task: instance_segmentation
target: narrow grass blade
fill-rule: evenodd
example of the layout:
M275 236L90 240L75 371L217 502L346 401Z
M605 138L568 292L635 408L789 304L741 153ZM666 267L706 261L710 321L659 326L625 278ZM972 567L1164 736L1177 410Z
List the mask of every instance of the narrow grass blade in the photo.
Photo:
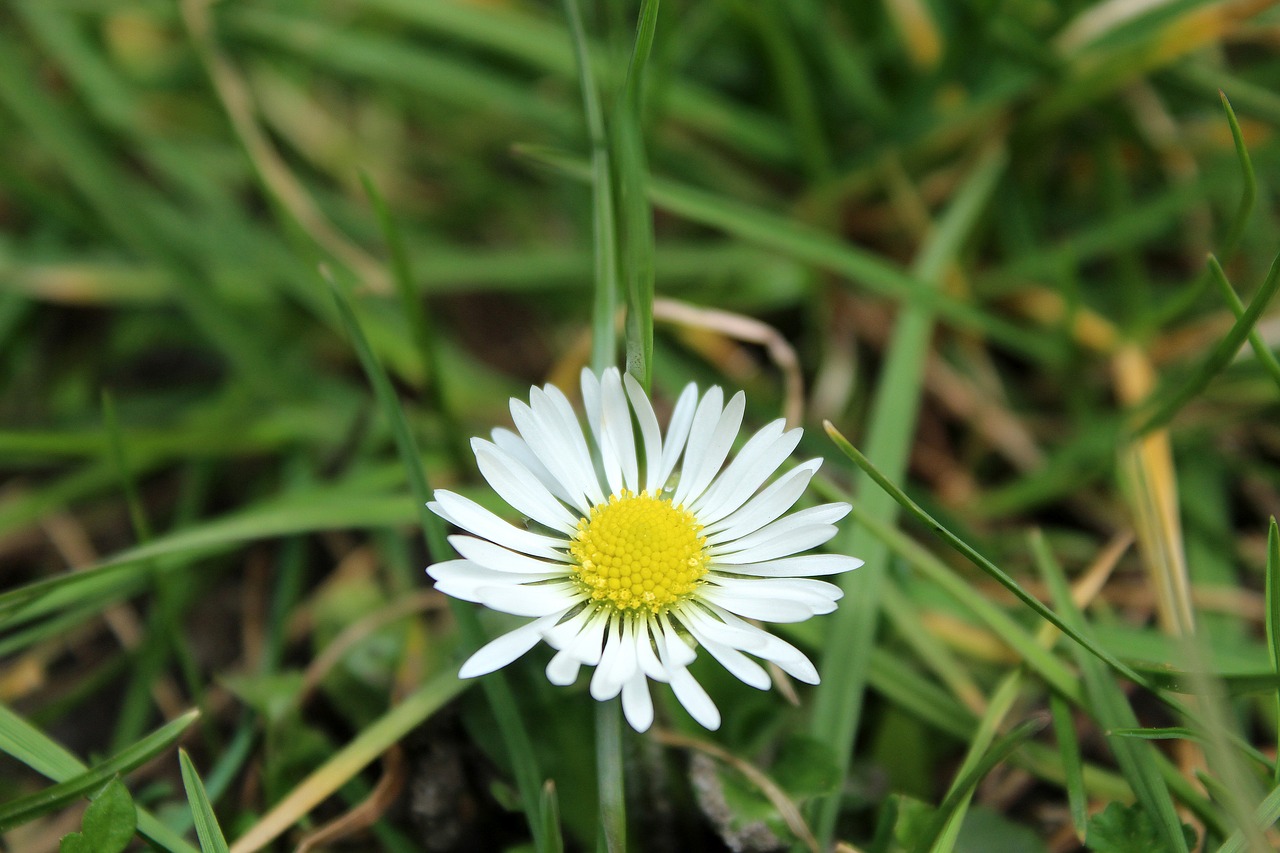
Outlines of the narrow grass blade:
M426 389L430 402L443 423L447 446L455 464L464 468L468 460L467 445L461 429L447 401L444 376L442 372L438 330L430 311L426 310L417 289L411 264L402 235L382 195L367 173L362 172L359 179L374 209L388 249L391 266L392 280L404 317L417 350L424 374Z
M1255 826L1262 831L1273 827L1280 819L1280 786L1274 788L1259 805L1255 813ZM1246 834L1238 828L1230 835L1222 846L1218 849L1218 853L1245 853L1247 846Z
M465 689L467 685L450 672L443 672L434 676L421 687L364 729L351 742L309 775L243 835L230 846L231 853L248 853L268 844L304 817L317 805L337 791L364 768Z
M618 238L609 146L602 105L594 77L588 43L582 20L579 0L564 0L579 78L591 155L590 159L593 214L594 299L593 303L591 365L597 373L616 365L617 349L616 318L621 270L618 252Z
M1264 282L1228 332L1202 361L1188 378L1178 385L1156 394L1155 398L1145 407L1149 413L1140 419L1132 434L1138 437L1165 424L1188 402L1203 390L1216 375L1228 365L1260 318L1267 305L1280 287L1280 255L1276 256Z
M416 500L418 516L434 560L444 560L452 551L446 539L443 522L426 508L431 494L416 443L389 379L373 352L344 293L330 280L331 287L343 322L384 414L392 425L400 457ZM522 806L534 840L541 841L544 821L540 813L540 791L542 780L535 754L513 693L502 673L491 673L480 682L497 721L500 732L514 768ZM473 649L483 644L483 631L471 605L451 598L450 604L465 645Z
M1054 729L1064 772L1066 789L1070 811L1077 838L1083 843L1087 827L1088 803L1084 785L1080 747L1070 706L1066 700L1057 693L1051 693L1049 699Z
M619 255L622 265L620 273L627 304L626 335L626 368L648 392L651 385L652 371L654 276L654 243L652 213L647 193L648 170L644 149L642 126L643 91L645 72L656 29L659 0L643 0L633 52L621 94L614 110L610 143L610 165L613 171Z
M89 768L67 750L0 703L0 751L8 754L55 782L65 782L88 772ZM138 831L161 847L174 853L197 853L196 849L148 812L138 808ZM194 718L194 714L179 719L190 723Z
M228 847L207 794L203 783L193 763L185 750L179 749L179 758L184 786L194 819L194 823L202 853L228 853Z
M1270 520L1268 535L1265 587L1265 629L1269 656L1274 670L1280 677L1280 529L1274 516ZM1280 785L1280 761L1277 761L1273 777L1274 783ZM1277 714L1280 714L1280 685L1276 687Z
M1153 821L1166 849L1172 851L1186 851L1187 847L1178 815L1152 748L1148 742L1113 736L1108 739L1112 750L1139 802ZM1073 650L1087 686L1091 711L1105 730L1137 728L1137 719L1124 694L1098 659L1085 653L1084 648L1077 647ZM1072 600L1065 578L1041 536L1037 534L1032 537L1033 556L1050 589L1053 599L1063 615L1058 621L1069 625L1075 636L1083 636L1088 629L1083 615Z
M1044 716L1037 716L1023 722L994 742L986 753L960 776L938 808L916 849L920 853L932 850L939 836L958 810L969 798L979 782L991 769L1004 760L1020 746L1048 726L1049 720Z
M1248 332L1248 339L1255 356L1279 388L1280 386L1280 362L1265 340L1261 336L1255 327ZM1212 276L1218 285L1222 296L1238 319L1242 318L1246 309L1216 258L1210 257L1208 265Z

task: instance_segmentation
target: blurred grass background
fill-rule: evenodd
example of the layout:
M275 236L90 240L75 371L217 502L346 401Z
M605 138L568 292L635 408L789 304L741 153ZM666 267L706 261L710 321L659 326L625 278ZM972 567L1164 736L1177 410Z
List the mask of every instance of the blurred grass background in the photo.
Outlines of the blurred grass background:
M838 614L787 630L819 660L825 685L787 700L751 691L710 666L697 672L727 714L721 732L702 732L667 702L656 736L629 740L631 838L636 849L768 849L845 840L860 849L1051 850L1098 850L1177 849L1182 821L1211 849L1270 849L1256 825L1274 822L1277 706L1267 527L1280 504L1279 316L1264 311L1278 238L1280 15L1270 2L668 0L662 3L639 114L655 220L654 395L663 407L687 380L746 389L752 425L784 414L808 428L801 454L829 456L818 490L858 506L837 548L867 559ZM597 821L589 696L547 686L537 652L507 673L545 790L535 804L480 692L454 680L459 631L422 572L428 560L391 410L375 401L367 370L386 369L431 483L485 499L465 441L507 421L506 400L545 380L569 387L591 354L594 221L588 128L566 5L530 0L223 0L9 0L0 11L0 763L0 823L10 850L54 850L65 833L95 831L81 799L120 771L153 845L190 850L214 816L235 849L496 850L520 845L592 847ZM950 550L844 458L819 427L827 418L929 513L1150 683L1135 690ZM639 3L584 3L585 43L609 127L616 123ZM355 311L345 322L318 264ZM1113 732L1172 729L1160 743ZM72 786L31 805L48 780Z

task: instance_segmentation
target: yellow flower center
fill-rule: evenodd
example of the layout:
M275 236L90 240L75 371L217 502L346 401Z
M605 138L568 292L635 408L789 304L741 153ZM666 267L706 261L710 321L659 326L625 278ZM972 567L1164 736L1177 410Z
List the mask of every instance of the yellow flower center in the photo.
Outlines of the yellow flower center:
M589 519L581 519L569 549L575 563L576 580L593 601L618 610L648 610L656 615L693 592L707 571L706 539L701 534L701 527L693 513L644 491L639 494L624 490L604 503L592 508Z

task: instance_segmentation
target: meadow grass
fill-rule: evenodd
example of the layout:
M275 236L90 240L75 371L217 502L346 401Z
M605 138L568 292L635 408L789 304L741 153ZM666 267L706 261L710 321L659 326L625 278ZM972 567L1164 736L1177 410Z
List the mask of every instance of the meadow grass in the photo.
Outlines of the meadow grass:
M176 0L11 0L0 13L0 836L12 851L161 849L612 850L1273 850L1280 811L1280 368L1277 326L1280 18L1268 2L936 2L464 0ZM452 556L445 524L424 506L444 486L510 516L480 479L467 440L510 422L506 401L547 380L572 389L579 369L618 365L636 377L666 412L686 382L746 390L749 425L784 416L807 429L796 458L826 458L811 497L853 503L830 550L863 558L836 613L778 629L817 661L823 683L756 692L703 660L693 670L725 714L710 733L659 689L657 725L642 736L621 725L618 705L545 681L545 648L477 681L456 678L459 660L516 622L434 592L423 567Z

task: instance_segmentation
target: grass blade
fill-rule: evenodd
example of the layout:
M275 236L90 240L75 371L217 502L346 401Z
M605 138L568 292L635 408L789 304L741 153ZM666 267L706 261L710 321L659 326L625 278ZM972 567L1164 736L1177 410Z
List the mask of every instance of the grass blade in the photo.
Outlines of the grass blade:
M200 777L186 751L179 749L179 757L184 787L191 807L194 823L202 853L228 853L228 847Z

